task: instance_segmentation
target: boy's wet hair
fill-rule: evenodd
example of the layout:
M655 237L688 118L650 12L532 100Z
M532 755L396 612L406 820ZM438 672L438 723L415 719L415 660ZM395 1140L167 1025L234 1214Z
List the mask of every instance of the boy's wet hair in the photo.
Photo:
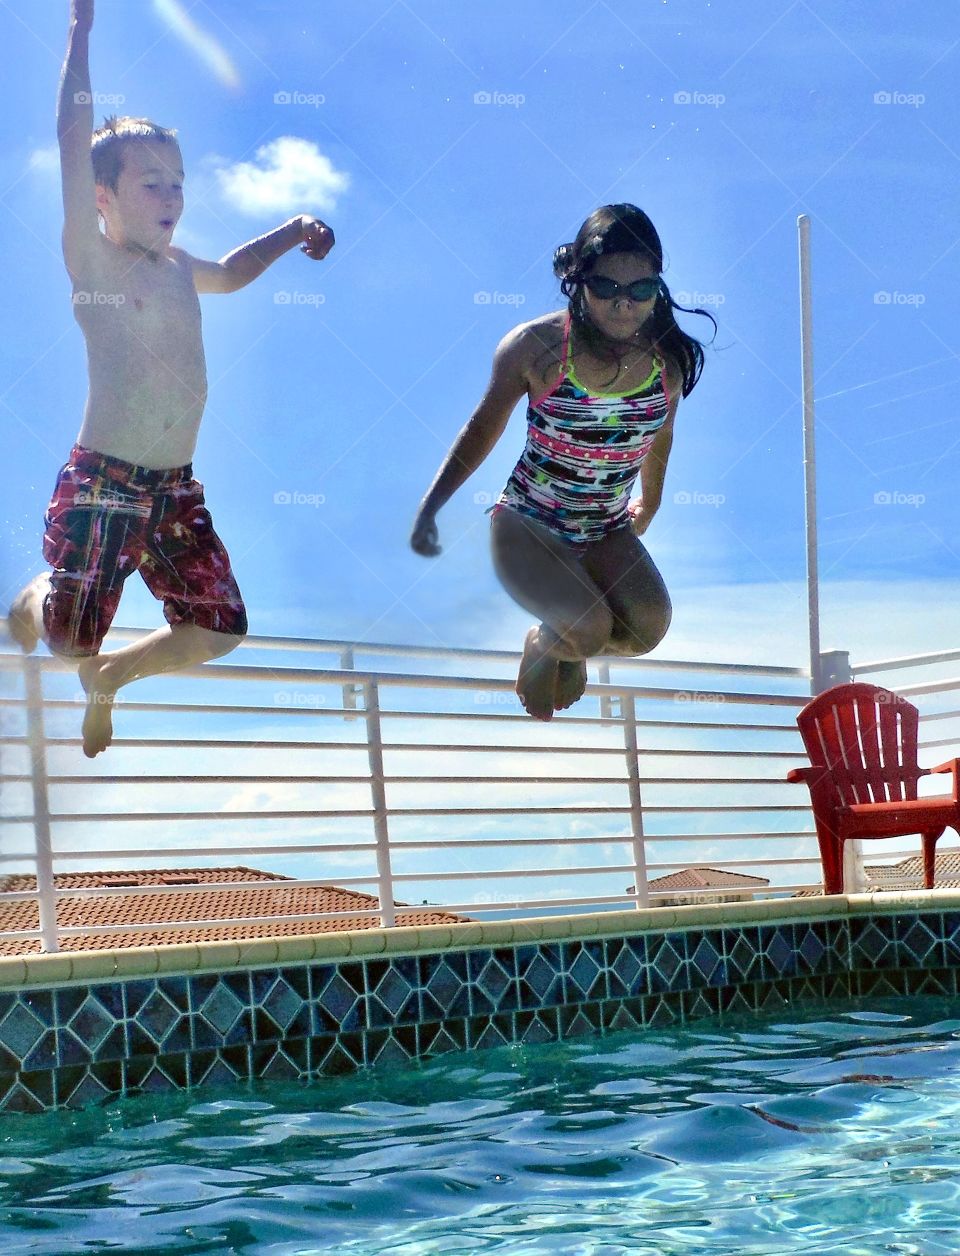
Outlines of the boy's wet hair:
M682 393L685 397L692 391L702 370L704 357L701 343L680 328L672 312L677 309L706 316L716 325L716 321L707 310L689 309L675 302L662 278L663 250L659 235L648 215L636 206L627 202L599 207L582 224L573 242L559 246L554 255L554 272L561 281L561 291L569 300L569 311L579 334L591 350L602 358L610 356L609 344L589 316L584 298L584 277L589 274L600 256L618 253L636 253L650 262L660 277L661 286L655 302L650 324L652 345L676 364L683 377Z
M118 187L124 146L133 140L147 140L177 143L176 131L159 125L148 119L125 116L112 116L104 119L104 124L93 132L91 149L95 182L115 193Z

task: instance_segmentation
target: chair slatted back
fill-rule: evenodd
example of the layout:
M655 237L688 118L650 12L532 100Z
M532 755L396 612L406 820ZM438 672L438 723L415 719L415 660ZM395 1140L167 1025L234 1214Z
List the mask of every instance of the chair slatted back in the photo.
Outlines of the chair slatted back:
M879 686L858 682L834 687L817 696L798 714L797 721L811 764L825 769L840 805L913 799L918 796L917 785L920 773L917 760L919 715L916 707L900 696Z

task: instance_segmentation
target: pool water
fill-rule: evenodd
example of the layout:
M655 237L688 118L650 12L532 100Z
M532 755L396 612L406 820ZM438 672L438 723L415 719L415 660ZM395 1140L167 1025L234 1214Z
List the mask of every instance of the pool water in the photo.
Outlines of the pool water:
M0 1253L16 1253L262 1253L283 1256L330 1253L424 1256L445 1253L570 1253L603 1256L625 1253L916 1253L933 1256L960 1252L960 1019L955 1001L919 999L809 1007L774 1017L700 1022L678 1028L442 1057L426 1064L295 1084L269 1084L129 1099L94 1111L0 1118Z

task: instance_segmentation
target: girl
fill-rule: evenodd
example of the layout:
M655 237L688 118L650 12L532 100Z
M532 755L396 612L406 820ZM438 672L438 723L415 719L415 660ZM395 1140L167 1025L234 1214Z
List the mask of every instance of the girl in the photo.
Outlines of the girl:
M703 347L677 325L672 311L678 308L662 279L663 247L650 218L633 204L618 204L599 208L584 221L573 243L558 247L553 263L569 308L517 326L497 346L488 390L455 442L421 504L410 541L415 551L428 557L439 553L436 513L487 457L503 432L518 399L528 394L527 444L492 512L492 552L496 573L511 598L542 620L527 633L515 691L529 714L545 721L583 696L587 659L597 654L642 655L655 648L670 624L670 601L661 576L640 539L659 508L678 402L693 390L703 366ZM639 472L641 497L630 502L629 492Z

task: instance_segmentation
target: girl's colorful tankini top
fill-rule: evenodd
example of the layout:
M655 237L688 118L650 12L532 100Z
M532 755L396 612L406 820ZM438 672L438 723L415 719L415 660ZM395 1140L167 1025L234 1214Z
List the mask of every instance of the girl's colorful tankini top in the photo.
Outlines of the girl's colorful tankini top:
M655 355L652 372L640 387L629 393L589 393L577 379L569 352L570 317L564 329L562 375L555 387L527 407L527 444L494 508L507 507L538 520L574 544L594 541L629 523L628 506L630 490L656 434L666 420L670 402L665 385L663 360Z

